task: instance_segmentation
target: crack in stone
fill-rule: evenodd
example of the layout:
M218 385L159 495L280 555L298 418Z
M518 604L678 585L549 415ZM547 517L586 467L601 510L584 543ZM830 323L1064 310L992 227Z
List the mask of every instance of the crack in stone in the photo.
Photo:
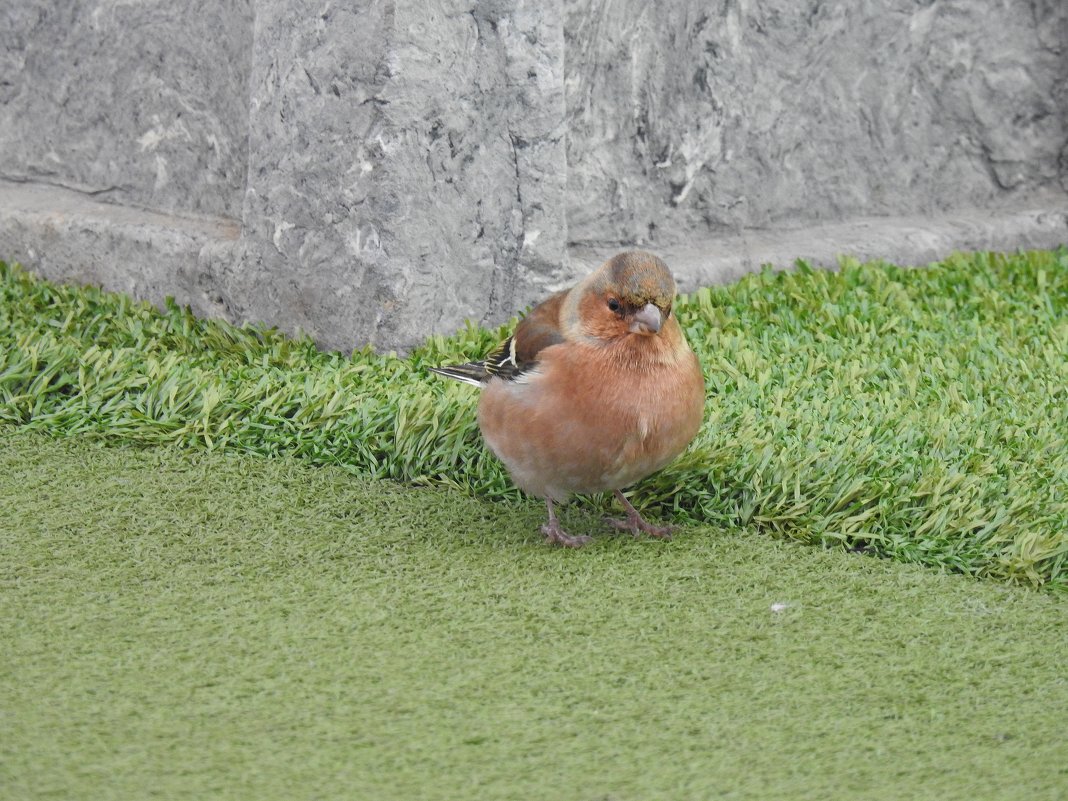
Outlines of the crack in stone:
M42 184L68 190L87 197L98 197L112 192L125 191L130 188L120 185L111 185L93 188L52 178L45 174L31 175L5 175L0 175L0 179L20 184ZM133 206L137 204L127 204Z

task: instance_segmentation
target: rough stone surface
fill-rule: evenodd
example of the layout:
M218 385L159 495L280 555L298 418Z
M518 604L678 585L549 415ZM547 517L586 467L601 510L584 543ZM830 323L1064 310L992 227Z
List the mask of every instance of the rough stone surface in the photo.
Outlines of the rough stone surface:
M223 289L220 313L239 318L285 320L330 347L348 349L369 342L381 346L410 346L431 331L451 331L468 319L483 320L504 318L536 291L538 280L555 275L565 258L562 31L552 24L552 4L446 2L319 4L311 14L305 4L257 3L251 98L250 173L243 215L245 234L235 262L201 265L213 274L201 283Z
M709 233L879 215L915 215L1025 203L1033 192L1065 183L1068 126L1068 4L1055 0L976 3L971 0L864 0L852 3L786 0L680 0L656 5L637 0L566 0L569 231L572 241L672 243Z
M702 286L729 282L767 266L786 270L802 259L812 267L836 268L843 254L862 261L881 260L904 266L923 267L958 251L1052 249L1068 243L1068 204L1057 208L1049 207L1009 210L993 215L986 211L957 212L937 217L889 217L853 218L844 222L812 224L799 228L779 228L712 235L657 249L676 274L681 292L691 292ZM591 270L615 253L615 247L573 246L570 260L577 275Z
M170 294L202 313L305 330L328 348L409 348L431 332L451 332L466 319L497 323L621 247L649 246L668 256L684 288L733 277L767 262L786 267L797 257L832 266L839 253L923 264L958 248L1052 246L1068 241L1068 5L1058 0L862 0L854 4L776 0L545 0L350 0L225 0L183 0L22 0L0 4L0 258L20 260L48 277L101 284L157 301Z
M8 0L0 4L0 176L68 186L106 200L161 210L239 217L246 178L248 127L248 76L251 59L252 12L249 0L138 0Z
M200 294L195 286L195 266L198 262L225 259L237 240L240 230L235 223L203 218L183 217L101 202L81 192L54 186L0 182L0 252L4 258L57 281L102 286L161 304L167 295L203 314L211 310L199 300Z

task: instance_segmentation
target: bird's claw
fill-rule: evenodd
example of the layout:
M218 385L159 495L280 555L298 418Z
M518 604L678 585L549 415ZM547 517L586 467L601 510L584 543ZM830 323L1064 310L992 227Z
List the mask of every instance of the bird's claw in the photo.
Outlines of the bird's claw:
M657 526L645 521L639 514L630 515L625 519L614 519L606 518L606 523L619 530L631 533L633 537L638 537L641 532L658 539L668 540L672 539L673 527L669 526Z
M541 525L541 531L549 543L564 547L575 548L580 548L592 540L591 536L581 535L571 535L564 531L558 523L554 522Z

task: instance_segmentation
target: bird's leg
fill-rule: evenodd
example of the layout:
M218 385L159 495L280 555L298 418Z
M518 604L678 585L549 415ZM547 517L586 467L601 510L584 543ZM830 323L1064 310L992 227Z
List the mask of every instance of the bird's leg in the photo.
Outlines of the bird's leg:
M653 537L664 539L671 539L672 527L668 526L657 526L647 522L627 499L618 488L614 494L624 508L627 516L625 520L613 519L606 519L609 524L618 529L629 532L636 537L641 531Z
M546 501L548 512L548 522L541 526L541 531L550 543L566 547L579 548L589 542L592 538L588 536L572 536L562 529L556 517L552 499L547 497Z

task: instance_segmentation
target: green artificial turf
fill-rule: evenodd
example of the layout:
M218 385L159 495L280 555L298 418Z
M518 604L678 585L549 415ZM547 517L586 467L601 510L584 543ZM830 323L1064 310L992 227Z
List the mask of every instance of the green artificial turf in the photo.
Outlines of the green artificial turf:
M533 535L544 513L537 501L486 502L461 492L362 480L339 468L311 468L306 461L162 448L106 447L83 438L55 440L9 427L0 431L0 792L5 800L60 799L512 799L643 801L705 799L991 799L1053 801L1068 791L1068 679L1068 598L830 549L805 547L748 530L690 526L669 543L609 534L585 506L565 507L565 523L577 532L604 534L580 552L547 548Z
M655 515L757 530L806 542L860 547L901 560L977 575L1064 589L1068 581L1068 251L961 255L919 271L846 262L838 274L807 269L751 276L734 285L701 290L677 304L679 318L704 365L708 390L705 425L688 453L635 489L635 502ZM388 355L319 353L308 340L290 340L274 332L203 321L172 305L163 313L118 295L51 285L0 265L0 421L57 434L306 458L313 463L341 465L362 476L458 487L491 500L517 497L501 467L483 448L475 423L476 389L428 375L426 365L480 357L504 332L467 329L451 338L436 337L406 359Z

